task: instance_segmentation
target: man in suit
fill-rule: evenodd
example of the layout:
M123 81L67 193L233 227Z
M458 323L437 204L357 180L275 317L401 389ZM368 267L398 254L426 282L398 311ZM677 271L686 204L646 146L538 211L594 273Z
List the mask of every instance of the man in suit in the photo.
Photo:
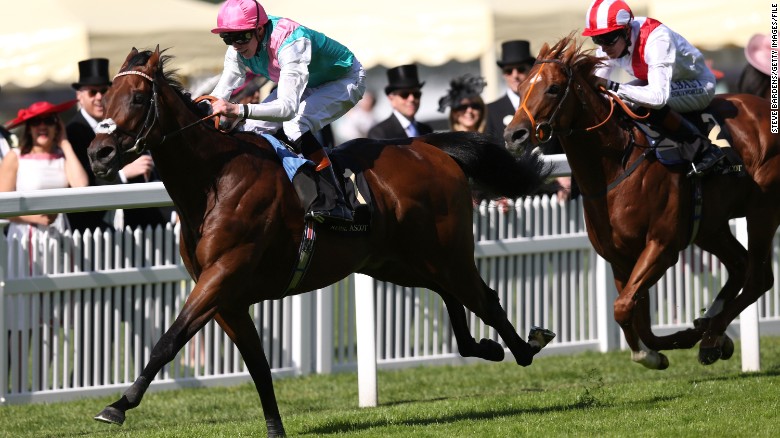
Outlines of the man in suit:
M502 76L507 88L505 96L487 105L486 134L490 135L494 141L500 144L504 144L503 135L505 127L514 115L520 103L520 98L517 94L517 90L520 83L527 78L528 73L536 60L531 54L529 42L524 40L513 40L502 43L501 50L501 56L497 63L502 71Z
M79 62L79 81L73 84L79 106L79 110L66 126L67 136L88 176L91 186L124 183L144 182L152 179L154 170L151 156L145 155L126 165L119 173L120 181L110 182L96 178L92 171L87 152L88 147L95 137L94 130L105 115L105 108L103 104L103 97L111 85L108 75L108 60L104 58L93 58ZM113 228L114 218L112 212L104 211L67 213L72 229L83 232L87 229L93 230L97 227L107 230ZM133 209L125 210L123 224L130 227L163 224L170 219L170 208L160 208Z
M387 70L388 84L385 88L385 92L394 111L388 118L371 128L368 133L368 137L374 139L382 139L412 137L432 133L433 129L429 125L416 121L414 117L419 109L421 93L421 89L425 82L419 82L417 65L403 65Z

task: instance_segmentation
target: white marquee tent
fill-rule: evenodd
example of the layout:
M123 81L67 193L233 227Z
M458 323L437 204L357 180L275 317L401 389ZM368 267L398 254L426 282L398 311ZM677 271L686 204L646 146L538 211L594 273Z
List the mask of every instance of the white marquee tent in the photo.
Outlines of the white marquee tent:
M339 40L351 48L366 67L398 65L412 61L434 67L449 61L480 61L485 77L495 76L495 51L500 41L518 38L530 39L534 51L546 41L552 42L574 30L582 29L585 9L591 0L546 0L538 2L503 0L397 0L390 2L345 0L315 1L264 0L263 4L271 14L290 17ZM221 67L225 45L208 31L215 25L218 6L195 0L135 0L128 2L105 2L94 0L37 0L33 2L14 2L3 7L3 26L0 30L0 85L24 88L68 84L78 78L77 62L88 57L108 57L113 69L117 69L131 48L171 47L170 54L176 56L175 65L183 74L216 73ZM714 49L728 45L742 46L754 32L769 32L770 4L759 0L691 2L687 3L671 0L628 0L636 13L657 17L703 48Z

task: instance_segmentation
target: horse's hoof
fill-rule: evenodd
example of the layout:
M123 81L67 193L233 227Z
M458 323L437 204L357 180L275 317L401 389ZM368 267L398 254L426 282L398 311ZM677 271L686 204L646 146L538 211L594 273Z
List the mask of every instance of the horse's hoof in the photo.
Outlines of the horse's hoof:
M556 337L556 334L550 330L535 326L534 326L529 330L528 341L529 345L533 348L535 354L539 352L543 348Z
M668 368L669 366L669 362L668 357L663 354L659 353L660 359L659 364L657 370L664 370Z
M95 420L111 424L122 425L125 420L125 413L118 409L111 406L108 406L97 415L94 418Z
M488 339L482 338L479 343L479 347L481 354L478 356L485 360L499 362L504 360L505 354L504 348L498 342Z
M698 361L703 365L708 365L712 364L721 358L722 352L720 347L700 347Z
M727 360L731 358L734 352L734 344L732 339L726 335L724 335L724 339L723 344L721 347L721 360Z

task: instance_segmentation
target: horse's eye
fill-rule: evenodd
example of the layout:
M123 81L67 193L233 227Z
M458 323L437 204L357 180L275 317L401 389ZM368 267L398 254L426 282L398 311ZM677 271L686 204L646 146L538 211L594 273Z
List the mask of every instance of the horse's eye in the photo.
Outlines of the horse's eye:
M556 95L560 93L560 86L553 84L547 90L547 94Z
M144 103L145 99L144 95L141 93L134 93L132 99L132 104L137 105L141 105Z

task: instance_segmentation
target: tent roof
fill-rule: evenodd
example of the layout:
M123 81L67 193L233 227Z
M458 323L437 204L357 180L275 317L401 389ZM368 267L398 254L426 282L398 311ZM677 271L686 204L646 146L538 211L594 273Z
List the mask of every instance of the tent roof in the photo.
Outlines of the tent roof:
M136 0L97 6L95 0L37 0L33 3L17 2L3 11L8 14L6 21L16 26L0 28L0 84L13 84L23 88L39 86L48 82L68 84L78 79L77 61L91 57L107 57L110 61L110 69L116 72L131 48L150 49L158 44L176 58L173 64L182 74L216 73L222 68L225 46L221 40L208 31L214 27L219 6L194 0ZM343 43L353 50L366 68L381 64L388 66L417 62L429 65L439 65L451 60L468 61L478 58L492 46L492 16L486 0L399 0L381 3L340 0L306 2L303 8L300 3L277 0L267 0L262 3L270 14L292 18ZM29 19L35 15L34 25Z
M132 47L151 50L158 44L176 58L173 64L182 74L216 74L221 70L225 45L208 31L214 26L219 6L196 0L140 0L107 3L94 0L37 0L33 2L12 2L3 9L3 26L0 30L0 84L27 88L50 84L68 84L78 79L78 61L91 57L107 57L112 71L116 71ZM480 59L484 68L490 68L500 42L511 39L529 39L533 53L537 52L544 42L554 42L574 30L578 36L583 26L586 3L576 0L544 0L533 5L503 0L401 0L382 2L345 0L311 1L263 0L269 14L288 17L322 32L347 45L367 68L382 64L387 67L414 62L434 66L454 60L465 62ZM728 45L743 46L753 32L769 32L766 4L760 0L744 0L738 5L726 0L711 0L705 4L681 2L677 0L630 0L636 15L648 15L659 19L702 48L715 49Z

